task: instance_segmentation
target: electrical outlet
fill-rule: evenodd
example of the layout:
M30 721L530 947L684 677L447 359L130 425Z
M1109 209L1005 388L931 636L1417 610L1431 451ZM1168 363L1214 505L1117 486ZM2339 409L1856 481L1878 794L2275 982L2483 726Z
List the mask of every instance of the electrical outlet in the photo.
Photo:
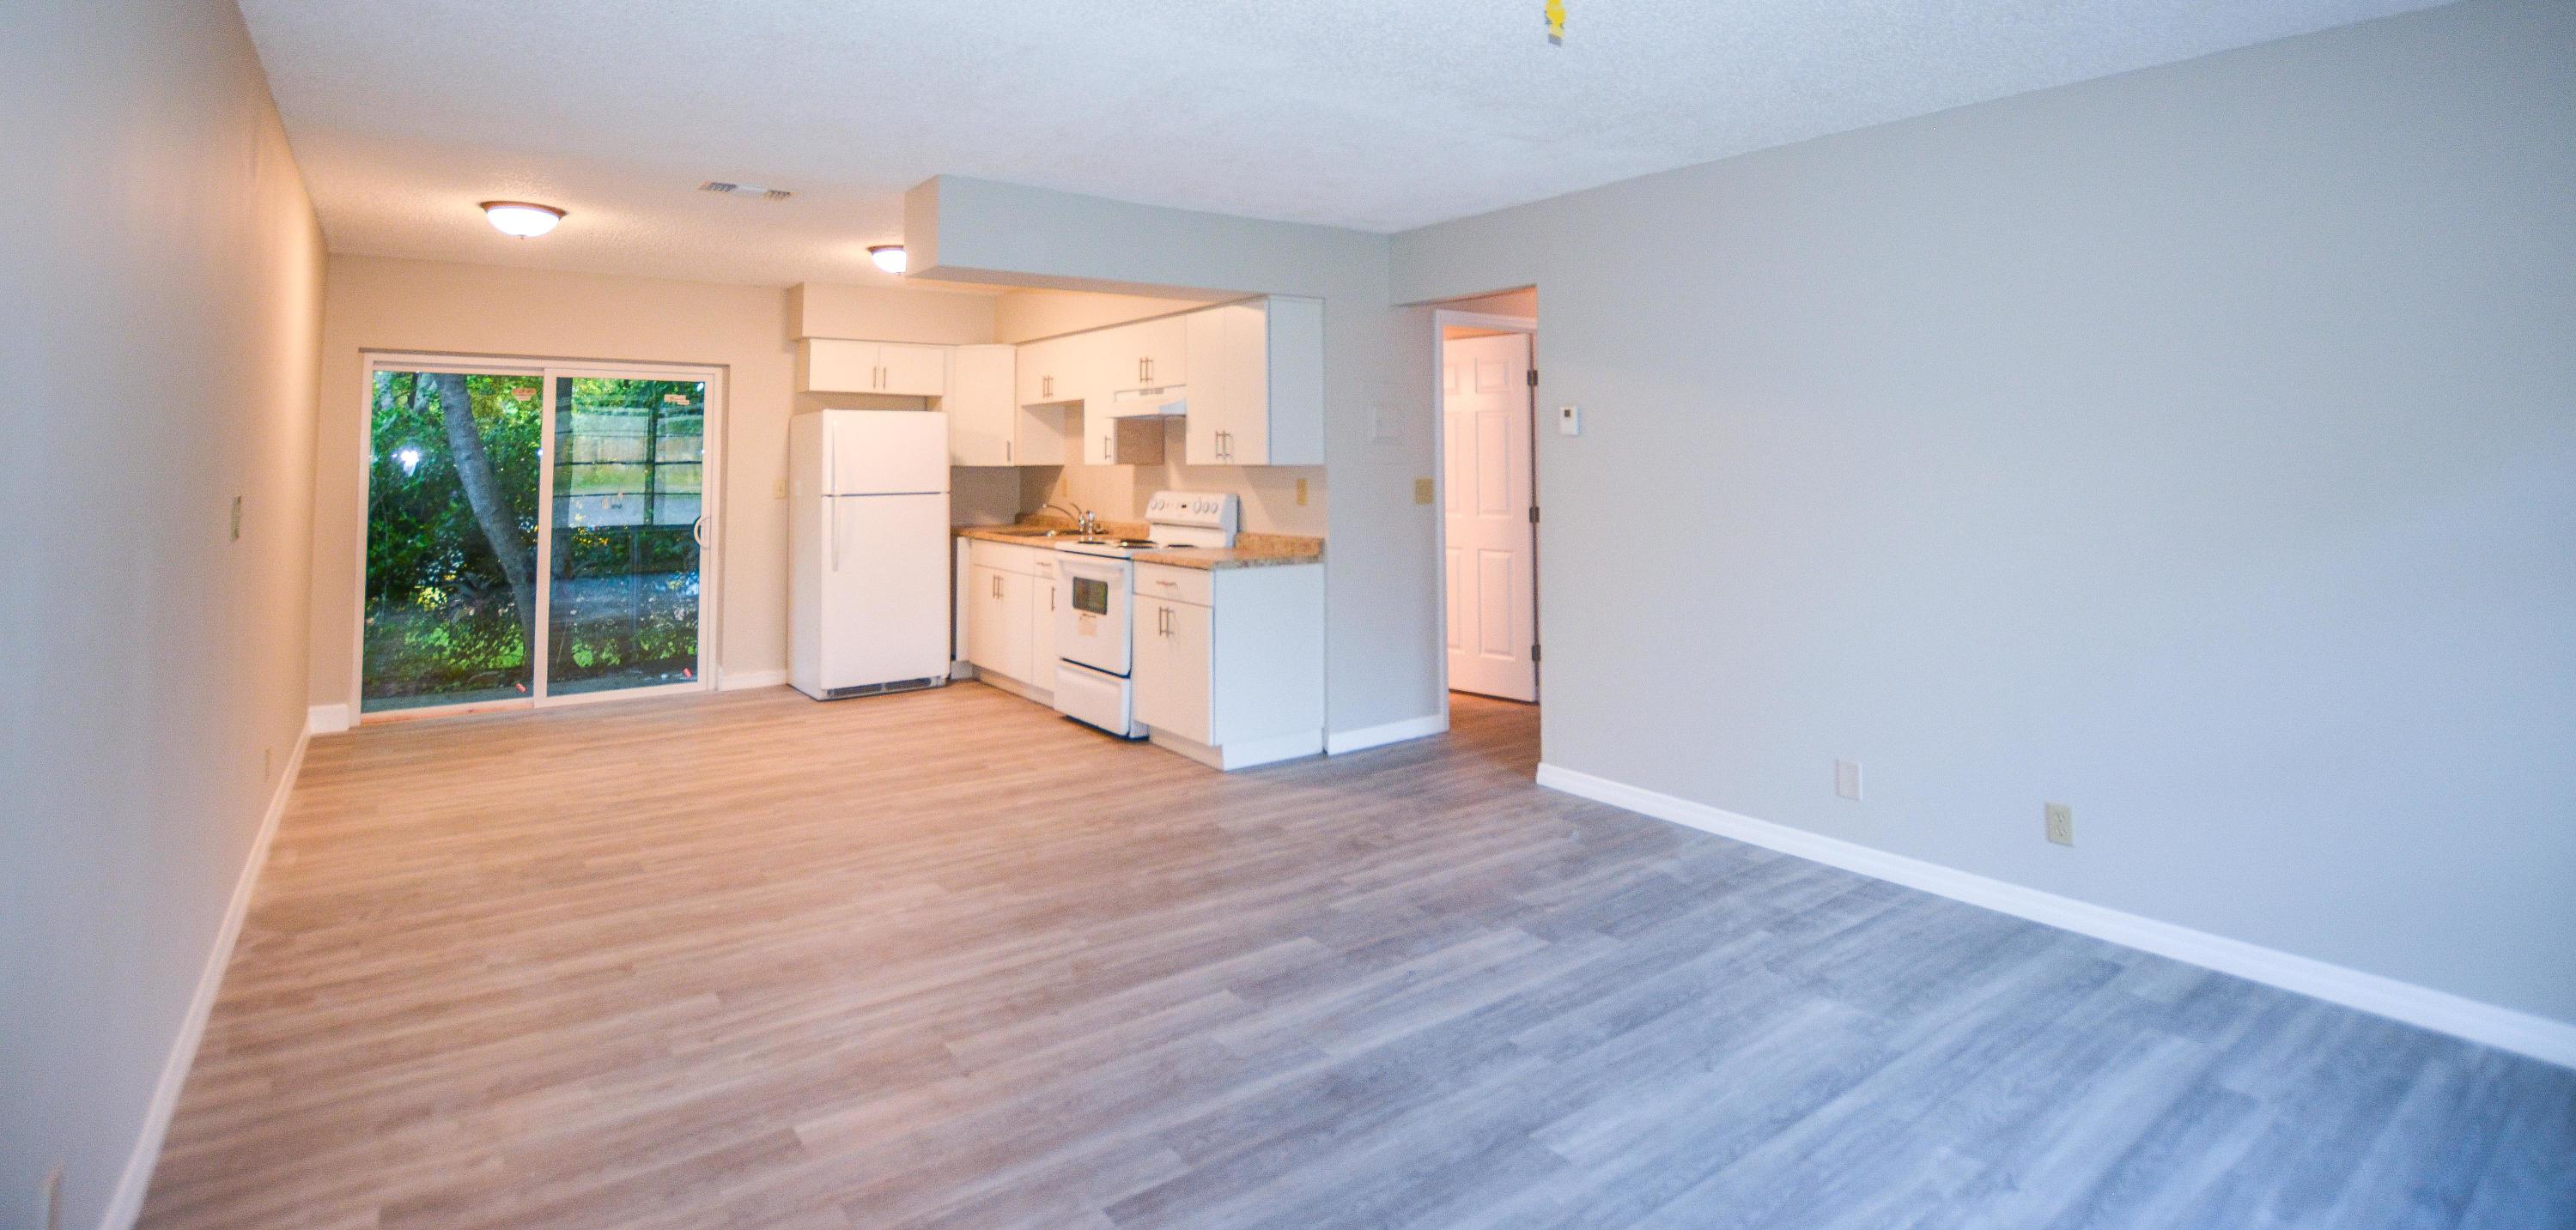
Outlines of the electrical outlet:
M1307 506L1309 498L1308 480L1304 478L1297 478L1294 483L1294 501L1297 506Z
M1428 477L1419 477L1414 480L1414 504L1426 506L1433 504L1435 499L1434 480Z
M2049 801L2045 806L2045 834L2049 842L2070 847L2075 843L2071 805Z
M231 541L238 541L241 536L243 513L243 497L236 495L231 500L229 533Z
M61 1230L61 1213L64 1164L57 1162L52 1168L45 1181L42 1196L44 1214L41 1223L45 1230Z
M1862 799L1862 766L1857 762L1838 758L1835 762L1835 788L1837 796L1847 800L1858 801Z

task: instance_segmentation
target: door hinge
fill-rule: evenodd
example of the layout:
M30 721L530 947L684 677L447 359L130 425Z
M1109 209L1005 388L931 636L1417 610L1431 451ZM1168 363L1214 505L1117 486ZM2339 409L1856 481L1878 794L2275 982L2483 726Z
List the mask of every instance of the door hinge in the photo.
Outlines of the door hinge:
M1527 369L1527 383L1529 387L1534 388L1538 386L1539 382L1538 373L1535 367Z
M1540 511L1537 505L1534 504L1528 508L1528 519L1530 523L1535 524L1539 523L1540 519Z
M1541 660L1541 647L1534 643L1531 648L1530 653L1530 660L1535 664Z

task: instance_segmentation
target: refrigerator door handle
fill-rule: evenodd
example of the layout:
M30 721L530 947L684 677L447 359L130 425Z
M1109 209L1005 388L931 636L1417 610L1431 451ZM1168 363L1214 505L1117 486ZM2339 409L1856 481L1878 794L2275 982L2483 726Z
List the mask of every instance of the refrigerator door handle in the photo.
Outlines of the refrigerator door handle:
M826 416L823 425L823 449L826 455L826 480L822 493L827 496L838 496L836 433L830 416Z
M841 566L840 537L838 533L839 505L837 497L825 497L825 503L829 552L831 571L838 573Z

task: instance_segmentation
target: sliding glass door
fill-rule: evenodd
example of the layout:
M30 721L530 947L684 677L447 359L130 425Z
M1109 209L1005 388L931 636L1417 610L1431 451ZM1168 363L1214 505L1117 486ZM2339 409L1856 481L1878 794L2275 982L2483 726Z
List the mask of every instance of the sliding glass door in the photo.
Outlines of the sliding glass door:
M360 704L367 711L468 704L534 696L534 631L540 610L535 587L544 417L539 377L529 374L465 370L377 369L371 373L371 419Z
M551 595L547 660L549 688L556 694L687 684L699 675L699 611L706 382L562 375L555 378L552 489Z
M720 374L701 369L446 362L385 356L371 361L364 583L356 700L362 715L522 705L706 686L712 555L709 551L711 409L720 402Z

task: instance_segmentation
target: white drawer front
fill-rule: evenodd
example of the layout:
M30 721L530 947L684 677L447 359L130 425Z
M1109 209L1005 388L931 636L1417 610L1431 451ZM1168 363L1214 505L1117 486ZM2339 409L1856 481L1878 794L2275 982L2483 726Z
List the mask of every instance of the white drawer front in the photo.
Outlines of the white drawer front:
M1149 564L1138 564L1136 571L1136 591L1140 597L1186 602L1202 606L1212 606L1214 571Z
M1042 556L1051 569L1053 550L1001 543L980 539L969 539L969 563L973 566L986 567L1022 575L1034 575Z

